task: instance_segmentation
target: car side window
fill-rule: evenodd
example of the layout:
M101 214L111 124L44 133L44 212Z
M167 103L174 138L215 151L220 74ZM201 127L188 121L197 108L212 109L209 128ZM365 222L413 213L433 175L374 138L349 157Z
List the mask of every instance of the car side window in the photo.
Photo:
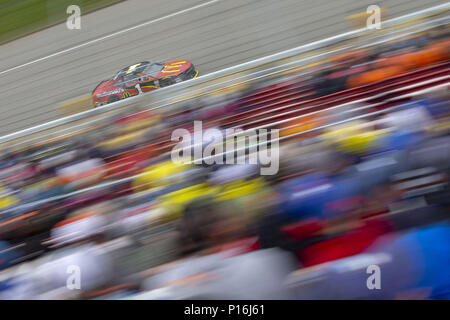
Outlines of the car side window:
M152 80L150 81L145 81L141 83L141 88L145 88L144 89L147 87L148 88L156 88L158 85L157 80Z

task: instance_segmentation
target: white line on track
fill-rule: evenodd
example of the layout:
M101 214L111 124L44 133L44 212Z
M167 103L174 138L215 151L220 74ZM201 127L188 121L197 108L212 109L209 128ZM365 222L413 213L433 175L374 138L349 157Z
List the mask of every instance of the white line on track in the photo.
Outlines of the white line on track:
M195 6L172 13L162 17L147 21L138 25L124 29L102 37L94 39L89 41L67 49L60 51L54 53L32 61L11 68L0 72L0 75L2 75L15 70L37 63L74 50L99 42L136 29L158 22L198 9L215 3L222 0L212 0Z

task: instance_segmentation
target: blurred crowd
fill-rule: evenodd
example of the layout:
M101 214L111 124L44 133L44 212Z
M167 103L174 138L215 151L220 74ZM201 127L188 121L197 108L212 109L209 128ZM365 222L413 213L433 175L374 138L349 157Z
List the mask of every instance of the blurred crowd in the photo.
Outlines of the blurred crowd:
M0 162L0 299L417 299L450 299L450 227L449 223L450 115L448 88L446 82L449 70L449 39L446 27L439 27L420 34L337 55L312 72L298 71L258 81L236 89L192 100L176 111L142 111L117 117L106 125L66 139L18 150L3 150ZM179 164L171 160L171 132L176 128L192 129L194 120L202 120L205 128L280 129L279 171L276 175L262 176L256 164L212 165ZM369 265L379 267L379 285L370 286Z

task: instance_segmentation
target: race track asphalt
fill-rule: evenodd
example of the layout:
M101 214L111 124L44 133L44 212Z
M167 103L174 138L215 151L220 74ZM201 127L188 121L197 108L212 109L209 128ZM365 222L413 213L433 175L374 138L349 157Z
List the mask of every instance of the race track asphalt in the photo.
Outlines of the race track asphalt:
M190 59L203 74L344 32L351 29L346 17L352 14L365 11L371 3L387 9L390 18L447 2L439 0L243 0L128 0L81 17L81 30L69 30L64 23L30 35L0 46L0 85L1 89L0 110L0 135L6 134L62 117L54 107L65 101L91 93L92 89L102 80L109 77L121 68L139 61L166 61L178 59Z

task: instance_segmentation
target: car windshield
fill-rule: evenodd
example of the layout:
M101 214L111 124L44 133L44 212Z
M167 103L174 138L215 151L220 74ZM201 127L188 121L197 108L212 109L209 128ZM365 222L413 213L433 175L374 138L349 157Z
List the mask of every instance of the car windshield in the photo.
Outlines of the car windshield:
M135 74L127 74L125 75L124 75L122 79L124 83L138 82L139 76Z
M142 73L149 76L154 78L155 77L160 73L164 66L164 64L162 63L152 63L143 70Z

